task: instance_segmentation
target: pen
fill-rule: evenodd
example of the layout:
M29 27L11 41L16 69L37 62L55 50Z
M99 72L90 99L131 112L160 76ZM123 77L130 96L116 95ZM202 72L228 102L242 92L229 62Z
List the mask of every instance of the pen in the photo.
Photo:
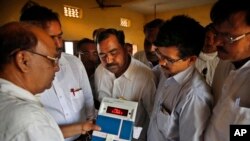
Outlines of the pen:
M70 93L71 91L74 96L75 96L75 92L82 90L82 88L78 88L78 89L71 88L70 91Z
M166 108L164 104L161 104L161 108L162 112L172 113L171 112L171 111Z

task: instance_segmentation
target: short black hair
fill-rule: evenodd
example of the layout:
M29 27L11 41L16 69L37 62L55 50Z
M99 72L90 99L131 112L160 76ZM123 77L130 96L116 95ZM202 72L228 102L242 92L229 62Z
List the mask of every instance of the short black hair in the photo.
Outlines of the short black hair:
M80 40L77 44L77 49L79 50L82 45L90 44L94 44L96 43L92 40L88 38L84 38Z
M115 37L119 40L118 41L123 48L125 47L125 36L123 31L121 30L117 30L113 28L108 28L110 29L106 29L102 31L101 31L97 37L97 41L95 42L99 43L104 40L106 39L111 35L117 36Z
M205 31L204 27L200 25L197 21L192 18L185 15L180 15L172 17L172 19L168 20L164 23L160 29L155 42L154 43L155 46L159 47L163 47L176 46L178 49L180 54L178 56L182 58L195 55L196 56L198 56L203 47L205 38Z
M98 35L101 31L105 30L105 28L99 28L95 29L92 33L92 37L94 41Z
M160 27L164 22L164 20L160 19L156 18L158 19L155 19L145 24L143 28L144 33L148 32L150 29L155 28L160 28Z
M35 22L39 24L44 28L48 27L47 26L47 23L53 21L57 21L61 25L59 18L59 14L46 7L41 6L38 4L32 1L28 1L23 7L21 11L20 21L26 21Z
M133 47L133 44L126 42L128 43L125 43L126 46Z
M38 40L36 36L33 32L29 30L32 25L31 25L27 23L11 22L12 23L8 23L0 27L0 70L3 70L4 66L4 65L8 64L11 60L11 59L15 54L16 53L21 50L25 50L35 48L38 42Z
M250 26L250 10L249 1L245 0L218 0L213 6L210 13L210 17L213 23L214 22L215 24L219 24L229 19L231 16L232 15L239 12L245 12L246 14L245 20L248 26L249 24Z

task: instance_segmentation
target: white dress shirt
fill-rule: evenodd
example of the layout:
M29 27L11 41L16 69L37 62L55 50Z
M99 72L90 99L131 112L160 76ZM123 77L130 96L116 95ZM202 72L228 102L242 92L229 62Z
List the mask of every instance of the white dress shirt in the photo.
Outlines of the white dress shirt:
M100 64L96 70L95 75L95 85L97 97L100 102L104 98L102 97L124 98L127 100L136 101L140 102L139 103L136 119L135 124L135 126L144 127L144 131L146 130L147 126L146 122L150 121L148 120L149 116L151 113L153 105L156 87L155 86L154 80L154 76L151 69L144 64L137 60L131 57L131 62L129 66L125 72L118 78L115 77L115 75L106 69Z
M246 63L240 68L236 70L230 62L221 60L218 65L216 69L213 84L213 89L215 97L217 102L214 107L210 122L209 121L208 127L205 134L205 141L229 141L230 133L229 135L230 124L245 124L249 125L250 123L250 83L250 60Z
M206 82L211 86L212 84L214 73L217 65L219 61L219 59L217 55L217 52L211 53L204 53L202 51L196 61L195 65L198 71L206 78Z
M146 65L151 68L153 68L153 64L149 61L148 60L146 56L144 49L143 51L139 51L134 54L133 57L138 60L145 64Z
M0 140L3 141L64 141L63 136L56 122L44 109L37 98L29 92L21 88L6 80L0 78Z
M207 85L205 81L193 65L181 72L171 77L166 76L163 71L160 71L160 81L157 88L156 96L153 110L148 130L148 141L202 141L203 133L205 129L208 120L211 113L212 105L212 96L210 91L210 87Z
M91 119L95 118L95 111L94 106L93 97L89 81L86 71L82 63L78 58L68 54L62 53L60 60L59 59L60 70L61 71L57 72L51 88L47 90L42 94L40 98L42 103L45 108L54 118L59 125L64 125L76 123L84 121L87 119ZM77 136L67 139L72 140L78 137Z

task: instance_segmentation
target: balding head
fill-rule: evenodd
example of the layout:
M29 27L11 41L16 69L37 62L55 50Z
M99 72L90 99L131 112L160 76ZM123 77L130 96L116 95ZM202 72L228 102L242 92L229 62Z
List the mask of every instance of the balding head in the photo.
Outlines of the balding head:
M17 85L35 94L43 91L51 86L51 81L53 80L55 72L59 70L58 65L55 65L52 58L56 58L58 56L54 42L46 32L40 28L36 26L27 23L11 22L13 23L8 23L0 27L0 78L2 78L12 82ZM48 56L52 57L49 60ZM44 73L46 75L40 75Z

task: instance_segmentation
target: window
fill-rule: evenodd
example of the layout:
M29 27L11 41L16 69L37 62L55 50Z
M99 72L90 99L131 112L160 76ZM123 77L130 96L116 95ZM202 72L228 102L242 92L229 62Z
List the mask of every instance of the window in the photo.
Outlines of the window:
M81 18L82 16L82 9L80 8L67 5L64 5L64 15L67 17L77 18Z

